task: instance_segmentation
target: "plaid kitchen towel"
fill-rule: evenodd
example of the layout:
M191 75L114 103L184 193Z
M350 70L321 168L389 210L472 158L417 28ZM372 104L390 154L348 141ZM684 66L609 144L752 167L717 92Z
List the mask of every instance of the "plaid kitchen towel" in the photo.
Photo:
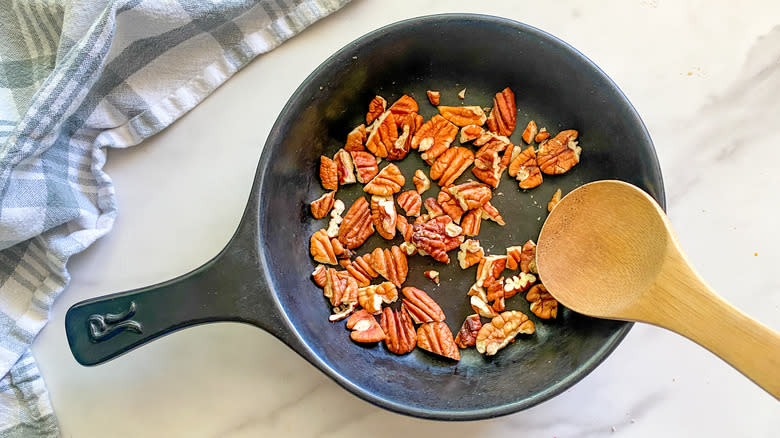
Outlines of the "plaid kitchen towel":
M317 20L339 9L350 0L225 0L217 2L185 0L0 0L0 377L0 437L59 435L47 392L28 347L45 324L54 299L68 285L67 259L109 231L118 212L111 179L102 171L106 157L104 148L134 146L178 119L259 54L267 52Z

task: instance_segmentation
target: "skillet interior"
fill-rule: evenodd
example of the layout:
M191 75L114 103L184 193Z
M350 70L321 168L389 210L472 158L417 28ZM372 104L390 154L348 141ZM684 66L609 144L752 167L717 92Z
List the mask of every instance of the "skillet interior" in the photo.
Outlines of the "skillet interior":
M556 321L541 321L530 313L521 293L507 302L507 307L529 314L537 326L536 334L519 340L492 358L484 358L473 349L462 351L462 360L455 364L417 349L409 355L395 356L382 345L363 347L351 342L343 322L329 323L327 302L309 276L315 265L308 254L309 238L313 232L328 225L326 219L314 220L308 212L308 203L323 194L317 174L320 154L332 155L342 146L348 132L364 120L367 103L379 93L391 103L406 92L416 99L426 120L437 112L424 97L427 88L442 91L442 105L460 105L456 93L466 87L465 105L491 106L494 93L509 85L517 95L518 126L511 140L518 145L523 126L531 119L554 133L571 127L581 132L582 162L566 175L547 177L540 188L525 193L505 174L493 202L507 221L505 228L484 220L479 238L488 253L503 253L505 247L537 237L546 216L546 203L559 186L565 193L586 182L602 179L620 179L642 187L664 205L662 179L652 143L635 110L610 79L579 52L539 30L509 20L473 15L445 15L413 19L383 28L355 41L326 61L304 82L281 113L265 147L259 173L260 257L266 261L269 285L306 351L300 352L338 382L367 400L393 410L421 417L448 419L471 419L502 415L534 405L568 388L598 365L626 334L631 324L588 318L564 309ZM454 261L447 267L422 256L411 257L407 283L427 291L444 308L449 326L455 333L466 315L472 313L465 293L474 281L475 267L462 271ZM408 180L404 190L412 188L411 177L416 168L428 169L415 151L398 164ZM359 184L340 189L337 195L348 207L362 192ZM400 243L400 236L390 243L375 234L356 253ZM440 270L442 283L437 287L422 275L427 268ZM423 197L439 193L436 184ZM459 182L473 177L468 170Z

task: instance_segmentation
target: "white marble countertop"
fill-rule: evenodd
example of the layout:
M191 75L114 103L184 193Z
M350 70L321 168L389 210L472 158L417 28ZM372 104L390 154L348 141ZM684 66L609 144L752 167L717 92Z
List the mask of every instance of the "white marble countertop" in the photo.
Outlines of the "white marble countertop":
M454 0L378 1L358 0L247 67L192 112L159 135L131 150L111 150L106 168L116 184L121 213L112 232L69 262L73 282L53 307L52 319L33 345L65 437L165 437L322 436L356 437L441 436L528 436L551 437L594 436L777 436L780 425L780 404L733 369L693 343L657 328L637 324L619 348L595 371L565 393L527 411L483 422L443 423L415 419L387 412L352 396L267 333L249 326L225 323L200 326L166 337L99 367L83 368L72 358L65 339L63 318L68 307L80 300L164 281L193 269L215 255L233 234L245 205L263 143L277 115L296 87L319 63L348 42L380 26L412 16L455 11L487 13L527 22L566 40L601 66L630 98L647 125L657 147L667 189L668 211L684 247L700 272L727 300L776 330L780 330L780 282L773 276L780 261L780 229L777 225L780 176L780 5L775 1L666 1L662 0L527 2L504 0L481 2Z

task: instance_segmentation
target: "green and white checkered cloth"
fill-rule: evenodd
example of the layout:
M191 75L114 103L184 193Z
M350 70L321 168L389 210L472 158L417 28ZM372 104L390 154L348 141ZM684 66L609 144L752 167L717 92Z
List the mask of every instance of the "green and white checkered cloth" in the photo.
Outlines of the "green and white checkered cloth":
M259 54L267 52L317 20L339 9L350 0L226 0L210 2L191 0L0 0L0 376L0 437L58 436L59 432L46 389L29 348L46 321L54 299L70 282L65 262L110 230L118 211L112 181L102 170L106 157L104 147L131 147L173 123Z

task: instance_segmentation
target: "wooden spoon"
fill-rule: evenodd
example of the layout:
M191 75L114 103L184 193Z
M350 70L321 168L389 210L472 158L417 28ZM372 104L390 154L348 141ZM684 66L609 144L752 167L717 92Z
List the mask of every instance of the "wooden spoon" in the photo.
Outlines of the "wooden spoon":
M780 399L780 335L724 301L696 273L682 250L666 215L654 199L633 185L618 181L599 181L579 187L563 198L550 214L542 228L537 247L537 266L541 279L551 294L565 306L577 312L596 317L650 323L671 330L696 342L726 361L776 398Z

